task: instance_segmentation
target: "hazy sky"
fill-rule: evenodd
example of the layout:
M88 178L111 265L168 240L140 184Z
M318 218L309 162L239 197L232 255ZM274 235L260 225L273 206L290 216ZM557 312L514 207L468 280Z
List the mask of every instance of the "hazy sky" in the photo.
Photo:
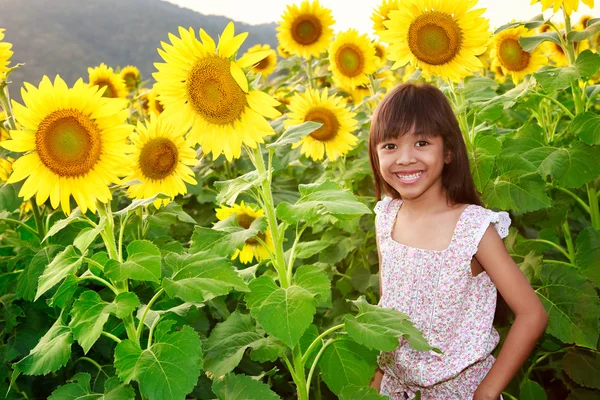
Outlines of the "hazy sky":
M287 4L296 3L300 4L302 0L166 0L182 7L193 9L204 14L221 15L237 21L255 24L274 22L278 22ZM362 32L371 34L372 23L370 19L373 9L381 4L381 0L320 0L321 4L331 10L336 21L335 30L345 30L353 27ZM509 22L513 19L526 20L541 13L541 4L530 5L531 0L480 0L474 8L487 8L487 12L483 15L488 18L492 29ZM596 0L594 10L580 2L578 12L571 16L575 23L582 14L590 14L600 18L600 0ZM548 17L552 14L550 9L543 14Z

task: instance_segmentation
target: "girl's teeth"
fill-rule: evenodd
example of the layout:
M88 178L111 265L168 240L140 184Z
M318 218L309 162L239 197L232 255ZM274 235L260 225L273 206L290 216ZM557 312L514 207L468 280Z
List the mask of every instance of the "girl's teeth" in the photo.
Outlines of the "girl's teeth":
M400 179L407 180L412 180L418 178L422 173L423 172L419 172L414 174L408 175L404 175L396 174Z

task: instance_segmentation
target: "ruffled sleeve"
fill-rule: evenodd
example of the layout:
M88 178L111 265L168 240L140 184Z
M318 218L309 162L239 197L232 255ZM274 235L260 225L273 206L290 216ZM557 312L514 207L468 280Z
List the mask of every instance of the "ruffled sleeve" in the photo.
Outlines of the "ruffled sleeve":
M471 242L470 255L473 255L477 252L478 246L486 231L491 222L502 239L508 236L511 220L509 215L506 211L496 212L486 209L482 209L484 212L477 230L474 233L473 239Z
M386 196L381 200L377 202L374 208L374 210L375 214L379 216L383 214L387 211L389 205L392 199L391 197Z

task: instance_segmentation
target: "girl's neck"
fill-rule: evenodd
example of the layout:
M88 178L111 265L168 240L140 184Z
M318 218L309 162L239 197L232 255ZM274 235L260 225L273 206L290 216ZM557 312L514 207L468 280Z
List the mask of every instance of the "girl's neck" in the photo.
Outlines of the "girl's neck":
M445 211L455 206L448 198L447 193L443 190L436 192L430 192L424 193L420 196L412 199L408 198L403 198L402 211L405 215L413 217L417 219L421 217Z

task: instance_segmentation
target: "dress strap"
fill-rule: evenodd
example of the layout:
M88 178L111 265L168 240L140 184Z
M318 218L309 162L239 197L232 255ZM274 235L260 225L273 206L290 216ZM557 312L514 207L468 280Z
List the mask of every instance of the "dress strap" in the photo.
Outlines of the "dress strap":
M402 202L402 199L393 199L387 196L385 198L377 202L374 208L374 211L376 215L375 223L376 223L377 236L381 238L387 237L391 235L391 230L399 208Z
M474 256L478 249L479 244L489 225L492 224L502 239L508 235L511 222L509 214L504 211L497 212L478 206L474 206L469 214L465 219L463 227L463 235L460 236L463 241L462 246L465 250L468 256Z

